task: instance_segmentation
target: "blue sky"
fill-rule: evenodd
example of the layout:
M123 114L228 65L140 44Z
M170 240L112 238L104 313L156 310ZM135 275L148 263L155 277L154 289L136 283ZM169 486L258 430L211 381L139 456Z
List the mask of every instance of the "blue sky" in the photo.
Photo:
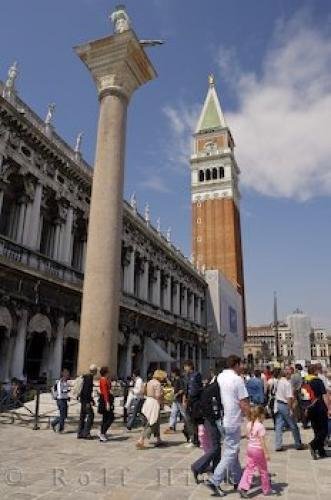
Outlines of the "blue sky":
M242 220L248 318L250 324L272 321L273 290L278 290L281 317L299 307L312 316L315 325L331 327L330 286L331 220L331 140L331 4L324 0L231 0L127 0L126 5L137 34L143 38L153 37L166 39L166 45L148 51L160 77L135 93L130 106L128 125L125 194L136 191L140 210L149 202L153 221L160 217L163 230L171 226L174 241L186 255L190 255L190 180L188 162L190 151L190 135L207 90L207 74L214 71L222 107L237 144L237 159L242 172ZM83 154L89 162L93 162L98 110L96 92L89 74L72 50L79 43L106 35L112 31L107 16L117 2L104 0L13 0L2 3L0 13L0 78L4 80L9 64L18 59L20 71L18 86L20 96L42 116L46 114L47 103L57 103L55 129L72 144L78 131L84 130Z

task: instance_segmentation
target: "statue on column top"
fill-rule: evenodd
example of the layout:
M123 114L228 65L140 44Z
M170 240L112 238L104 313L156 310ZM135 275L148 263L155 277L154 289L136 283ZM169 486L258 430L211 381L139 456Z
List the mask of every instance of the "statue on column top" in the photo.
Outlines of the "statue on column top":
M137 212L137 202L135 192L133 192L130 198L130 205L134 211L135 212Z
M169 243L171 242L171 227L169 227L166 233L166 238Z
M10 67L8 71L7 79L3 90L3 97L10 97L10 96L15 89L15 82L18 75L18 65L16 60Z
M54 113L56 107L55 103L51 103L48 105L48 109L47 114L45 119L45 123L46 125L50 125L52 121Z
M74 148L75 153L80 153L81 146L82 140L84 134L81 130L81 132L79 132L77 136L75 146L75 150Z
M130 30L131 21L125 9L125 6L121 4L116 6L114 11L110 16L110 18L113 24L114 28L114 32L115 34L124 32Z
M145 206L144 217L146 222L150 222L150 210L149 205L147 202Z
M161 231L161 221L159 216L156 221L156 228L158 233L162 232Z

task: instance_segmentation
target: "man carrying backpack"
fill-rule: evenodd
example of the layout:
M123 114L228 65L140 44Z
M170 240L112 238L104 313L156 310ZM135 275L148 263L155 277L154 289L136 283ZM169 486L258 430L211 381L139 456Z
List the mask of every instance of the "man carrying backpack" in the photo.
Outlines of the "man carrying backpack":
M201 394L200 403L201 412L204 419L204 426L208 441L210 445L210 449L202 456L198 460L192 464L191 469L197 484L199 483L198 476L208 471L211 463L213 472L221 458L221 437L217 421L221 419L222 410L220 390L216 377L215 377L213 381L204 388Z
M97 373L97 365L92 364L89 369L89 373L82 376L82 382L80 391L77 397L81 404L80 418L79 427L77 435L77 439L91 439L92 437L90 433L94 420L94 412L93 407L95 404L93 397L93 382L94 378Z

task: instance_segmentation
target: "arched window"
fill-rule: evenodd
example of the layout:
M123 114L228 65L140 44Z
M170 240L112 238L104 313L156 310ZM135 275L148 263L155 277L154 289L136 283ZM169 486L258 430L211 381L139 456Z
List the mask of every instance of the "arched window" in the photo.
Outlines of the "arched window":
M199 172L199 181L202 182L205 180L204 172L205 171L201 170Z
M212 179L217 179L217 168L214 167L212 170Z
M224 167L219 167L219 178L224 178Z
M211 179L211 173L209 169L206 170L206 175L205 177L206 181L210 181Z

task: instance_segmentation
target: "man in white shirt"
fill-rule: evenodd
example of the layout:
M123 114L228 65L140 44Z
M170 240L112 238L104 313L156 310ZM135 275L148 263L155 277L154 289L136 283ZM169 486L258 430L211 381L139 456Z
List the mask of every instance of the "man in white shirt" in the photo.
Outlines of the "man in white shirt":
M144 401L144 384L143 380L140 376L140 371L136 369L133 373L134 385L132 389L132 397L129 404L131 404L132 398L134 399L134 405L132 413L129 418L127 424L127 430L131 430L134 425L135 420L137 416L140 412Z
M277 389L275 399L275 406L274 410L275 414L275 441L276 451L283 451L282 442L283 425L287 425L290 429L293 435L296 449L301 450L304 448L301 441L300 431L293 415L294 401L294 397L292 385L290 380L291 380L292 373L290 367L285 368L283 373L277 384Z
M236 489L241 477L241 467L239 461L239 457L241 434L241 426L243 414L248 413L250 407L249 402L248 395L244 381L240 375L242 367L240 356L232 355L227 358L227 369L220 373L217 378L220 389L221 396L221 400L224 410L224 418L223 422L224 430L224 434L223 451L221 459L215 470L211 479L205 483L215 496L225 496L225 493L219 490L219 486L224 479L228 470L230 471L235 489Z
M53 388L53 392L59 411L59 415L52 420L51 425L52 429L56 432L62 433L64 429L65 420L66 420L68 412L69 391L68 380L70 375L68 370L64 369L59 380L57 380Z

